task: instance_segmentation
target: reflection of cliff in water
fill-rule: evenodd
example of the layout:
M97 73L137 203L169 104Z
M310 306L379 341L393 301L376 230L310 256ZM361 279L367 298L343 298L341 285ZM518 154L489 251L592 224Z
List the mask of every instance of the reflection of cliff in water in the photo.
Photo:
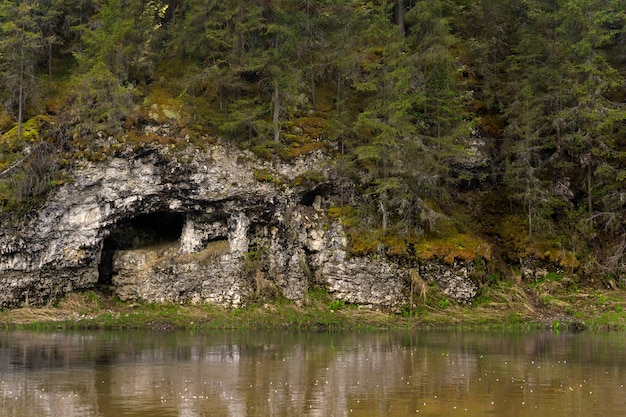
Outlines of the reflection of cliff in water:
M19 371L62 368L91 367L95 364L109 364L115 361L119 352L116 339L103 339L99 336L87 334L55 334L45 333L11 332L11 339L0 337L0 369L21 372Z
M621 353L626 334L512 334L416 332L361 334L219 333L200 335L188 333L100 332L77 334L6 332L0 336L0 368L2 372L0 404L16 417L47 415L116 417L123 415L151 416L277 416L310 415L407 416L421 409L426 415L452 415L452 407L469 410L464 416L495 415L505 417L522 415L508 404L538 405L536 417L563 415L590 415L599 410L614 413L626 401L620 386L626 376L626 360ZM588 401L589 391L594 393L593 401ZM541 414L542 409L552 413Z

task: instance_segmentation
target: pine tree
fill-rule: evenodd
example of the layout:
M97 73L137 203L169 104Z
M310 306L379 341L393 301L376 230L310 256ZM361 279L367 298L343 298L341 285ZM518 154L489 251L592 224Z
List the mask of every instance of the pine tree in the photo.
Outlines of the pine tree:
M368 172L369 180L368 193L374 200L373 206L378 208L383 235L391 224L391 216L397 211L398 195L402 194L403 184L401 177L401 144L416 132L412 117L412 96L409 83L410 78L410 70L406 60L406 46L403 39L388 19L390 4L373 9L368 32L370 44L365 53L367 57L361 64L361 77L353 82L354 88L359 92L366 103L365 107L358 115L354 128L361 141L354 152Z
M276 143L280 140L281 126L281 117L287 106L299 92L299 85L302 79L301 66L297 59L296 52L301 39L299 38L295 28L298 16L291 8L275 8L275 21L268 26L268 39L267 62L262 72L272 92L272 122L273 138Z
M42 47L42 36L35 17L35 3L28 0L22 0L18 2L3 2L0 6L0 75L3 81L2 97L5 111L16 112L15 116L18 126L17 135L19 140L22 135L22 125L26 112L26 107L34 98L36 94L36 85L35 74L38 54Z
M69 118L68 123L76 125L78 129L76 134L80 136L100 130L120 130L131 109L135 85L143 79L149 77L154 67L154 45L155 32L160 30L159 20L163 15L163 5L157 1L144 2L138 1L107 0L85 25L80 25L80 47L75 54L78 64L75 81L80 87L72 93L66 111Z
M590 217L594 215L594 171L605 163L607 155L615 152L614 133L619 127L626 116L626 110L624 106L607 99L606 94L623 83L623 78L614 67L610 65L603 53L603 49L610 47L617 39L617 35L623 31L626 20L622 3L615 1L607 2L594 0L568 1L560 11L561 23L559 28L567 45L563 46L564 71L569 81L570 98L559 114L567 128L563 145L586 172L587 207Z
M72 93L65 113L69 118L68 123L76 125L77 129L74 135L80 137L102 130L112 131L120 130L123 119L128 114L131 103L131 93L125 84L128 80L129 66L129 45L127 37L132 29L131 22L128 18L128 10L125 10L121 0L108 0L87 24L81 27L81 48L75 55L78 65L75 83L80 87Z
M190 73L190 81L184 93L200 95L216 109L208 118L209 124L221 134L229 138L246 139L265 134L265 124L261 119L267 112L262 99L263 92L260 83L261 72L268 61L265 46L267 23L263 15L264 3L259 1L230 0L226 1L204 0L189 0L185 5L181 18L169 29L175 33L169 45L176 57L185 61Z
M457 56L458 40L452 32L451 21L455 8L449 2L442 0L418 2L406 13L408 54L407 59L411 67L410 86L416 129L414 140L406 143L413 149L402 154L410 154L421 159L419 167L412 172L412 176L419 179L423 187L432 189L432 184L453 186L456 178L470 178L473 173L466 173L458 162L466 152L466 141L470 134L473 125L466 109L471 93L467 91L459 80L460 64Z
M408 12L406 19L410 26L408 37L411 64L414 68L414 73L411 81L415 94L417 108L421 115L420 120L422 134L435 137L442 137L454 131L461 123L461 117L463 106L463 93L458 87L455 79L458 65L453 54L453 48L457 40L451 33L449 21L452 10L447 10L446 2L442 0L435 0L427 2L419 2Z
M503 115L508 122L504 131L507 140L502 147L505 157L504 181L508 188L509 198L514 202L520 203L526 214L529 240L538 232L550 230L550 217L557 202L550 195L551 181L547 180L545 175L554 159L558 138L552 123L558 100L557 91L554 87L559 83L559 62L556 56L555 36L551 5L546 5L541 0L534 2L527 2L524 8L520 8L517 19L520 23L515 37L517 44L512 46L510 55L505 61L506 67L503 77L507 92L506 99L502 100Z

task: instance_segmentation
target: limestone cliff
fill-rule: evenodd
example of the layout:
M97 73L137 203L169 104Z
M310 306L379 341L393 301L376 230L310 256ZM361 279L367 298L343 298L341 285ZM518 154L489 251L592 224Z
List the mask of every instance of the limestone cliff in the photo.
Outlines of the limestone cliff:
M235 307L272 292L301 303L312 286L324 286L335 297L350 303L398 311L408 302L410 287L409 270L384 258L357 257L348 255L346 235L340 222L327 218L326 209L337 202L333 182L322 153L314 153L290 163L271 163L259 160L251 154L216 144L201 150L193 147L175 154L167 147L150 147L137 152L123 152L102 162L83 162L71 172L72 181L55 189L42 207L25 218L19 226L0 229L0 307L7 308L24 305L41 305L55 300L69 292L101 286L109 289L121 299L150 302L207 303ZM446 293L461 300L472 299L477 288L467 276L467 267L451 279L455 271L429 268L425 277L455 287ZM305 186L294 180L312 172L326 179Z

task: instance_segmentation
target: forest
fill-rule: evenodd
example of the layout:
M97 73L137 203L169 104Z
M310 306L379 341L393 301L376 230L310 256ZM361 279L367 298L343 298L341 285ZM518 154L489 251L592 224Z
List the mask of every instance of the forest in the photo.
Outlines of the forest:
M204 146L218 140L253 152L261 158L291 160L314 151L328 154L338 183L345 184L346 194L328 215L341 218L349 231L351 252L362 255L383 255L410 262L421 256L460 257L469 260L490 256L505 264L487 267L486 275L507 270L506 263L526 256L548 261L582 280L601 279L619 284L626 274L626 0L25 0L1 2L0 6L0 218L4 224L36 207L50 190L68 181L67 172L81 159L101 161L125 147L138 147L156 143L175 147ZM487 242L492 253L483 253Z

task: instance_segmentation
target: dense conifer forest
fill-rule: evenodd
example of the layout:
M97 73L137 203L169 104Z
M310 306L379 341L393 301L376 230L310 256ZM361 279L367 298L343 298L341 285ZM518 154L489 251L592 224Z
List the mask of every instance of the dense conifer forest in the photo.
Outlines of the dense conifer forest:
M346 198L327 212L342 219L349 231L351 250L356 254L384 255L410 262L429 256L501 260L485 266L485 277L508 270L507 261L529 256L544 260L583 280L599 278L618 284L626 269L626 0L19 0L0 3L0 211L4 220L37 206L48 191L69 180L67 173L81 159L101 161L122 149L158 143L176 148L222 141L230 146L249 149L261 158L291 160L311 152L329 154L337 181L346 184ZM320 179L312 172L308 181Z

